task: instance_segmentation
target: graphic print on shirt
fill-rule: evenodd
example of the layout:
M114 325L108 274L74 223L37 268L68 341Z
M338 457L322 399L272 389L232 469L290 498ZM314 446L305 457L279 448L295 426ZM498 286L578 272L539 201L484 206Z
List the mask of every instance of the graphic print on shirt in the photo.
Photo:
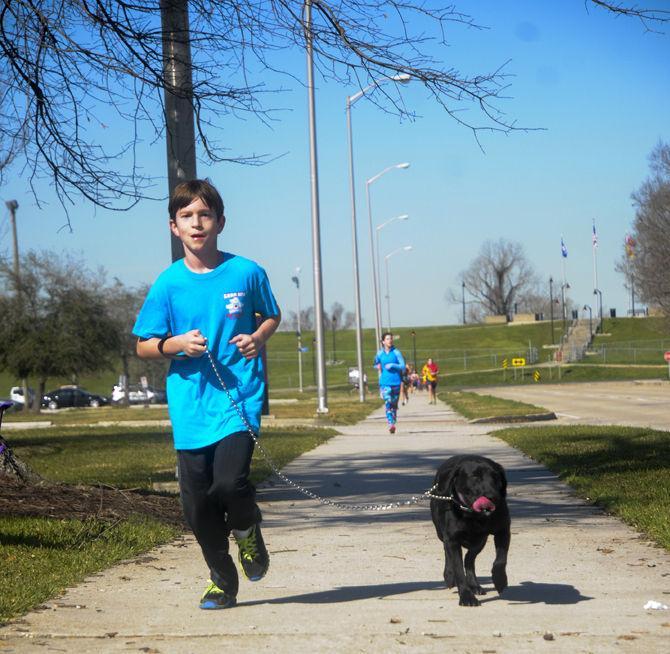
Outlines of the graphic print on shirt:
M227 315L228 318L234 318L242 314L244 306L243 300L246 294L244 291L237 292L225 293L223 297L229 301L226 303Z

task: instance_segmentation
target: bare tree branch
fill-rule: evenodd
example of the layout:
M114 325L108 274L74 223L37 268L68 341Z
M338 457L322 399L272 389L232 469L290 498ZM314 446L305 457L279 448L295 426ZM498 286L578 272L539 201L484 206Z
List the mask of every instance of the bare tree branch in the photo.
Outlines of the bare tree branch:
M23 176L32 188L38 179L48 178L65 208L81 196L99 206L125 210L144 198L163 196L159 178L146 172L137 145L165 138L164 90L184 95L165 75L160 7L158 0L0 0L0 167L16 160L20 152L24 163ZM317 66L324 79L362 88L377 80L407 74L423 85L452 119L472 130L476 138L483 129L507 132L520 128L501 109L508 81L504 63L490 71L469 73L448 67L430 54L446 44L451 28L483 29L451 3L443 6L422 0L314 0L313 40ZM301 81L303 76L282 64L278 52L305 48L304 0L189 0L190 34L193 81L188 97L194 109L199 154L205 162L263 163L271 157L267 154L234 154L222 143L232 119L253 117L269 125L276 119L277 94L286 90L280 80ZM669 19L666 9L642 9L627 3L590 0L593 4L611 12L659 24ZM412 117L393 84L374 87L366 97L383 109Z

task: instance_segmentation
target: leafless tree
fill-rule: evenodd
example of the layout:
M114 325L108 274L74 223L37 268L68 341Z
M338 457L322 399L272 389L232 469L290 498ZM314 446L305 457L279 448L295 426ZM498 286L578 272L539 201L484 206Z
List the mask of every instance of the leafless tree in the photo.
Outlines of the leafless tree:
M670 144L660 141L649 156L651 175L632 196L636 207L636 214L633 227L634 235L634 256L631 260L636 287L642 299L648 303L658 306L666 316L670 316L670 270L667 263L670 250Z
M32 186L37 178L48 177L65 207L79 195L100 206L125 209L144 198L165 195L155 178L146 173L137 145L162 140L165 133L164 92L181 93L164 72L163 48L165 36L161 26L161 7L173 0L0 0L0 160L22 151L26 182ZM452 118L474 130L515 130L515 123L497 105L507 84L503 65L491 71L462 72L438 62L429 53L433 43L447 44L446 35L454 25L479 28L472 18L451 4L443 6L421 0L312 0L314 20L312 30L316 63L323 78L362 88L375 80L406 74L425 86ZM302 79L302 73L278 67L276 53L305 46L304 0L189 0L190 33L180 37L191 41L193 82L189 89L200 156L207 162L226 161L258 163L264 155L232 153L219 141L231 119L253 115L266 122L273 121L272 91L267 79ZM619 14L637 16L647 24L665 22L668 12L662 9L641 9L629 3L589 0L593 4ZM396 88L388 84L373 90L365 97L389 110L408 113Z
M665 23L670 22L670 10L663 6L653 7L641 7L638 5L620 1L612 2L600 0L587 0L585 4L590 3L617 15L635 18L639 19L647 29L652 29L652 26Z
M470 302L470 318L477 317L481 319L482 315L476 309L477 305L485 315L512 315L517 304L517 310L524 311L532 310L531 300L536 294L536 289L539 283L537 276L527 259L522 244L501 239L497 241L487 240L482 246L479 254L465 271L461 273L460 282L464 284L474 302Z

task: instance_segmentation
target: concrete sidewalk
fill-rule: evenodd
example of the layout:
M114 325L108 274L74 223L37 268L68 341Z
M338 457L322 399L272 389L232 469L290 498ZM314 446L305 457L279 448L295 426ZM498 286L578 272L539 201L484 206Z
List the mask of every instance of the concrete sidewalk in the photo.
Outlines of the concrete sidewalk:
M451 454L469 452L491 456L507 468L513 533L508 568L510 587L499 597L492 588L489 571L494 554L491 541L478 558L479 576L488 591L480 608L459 607L456 591L445 589L442 581L443 553L430 519L427 503L380 513L345 512L322 506L278 484L268 484L258 492L265 518L264 531L272 559L268 577L254 585L242 579L238 607L228 611L200 611L197 605L207 574L197 545L190 536L93 577L55 601L0 630L0 652L151 652L155 653L272 652L572 652L667 652L670 641L670 611L644 611L643 606L650 598L670 605L670 555L642 540L635 532L577 499L554 475L489 434L491 426L469 425L442 404L428 406L426 396L414 394L408 406L400 408L399 432L390 437L380 411L292 463L283 472L309 489L327 497L353 503L386 502L418 494L430 487L436 466Z

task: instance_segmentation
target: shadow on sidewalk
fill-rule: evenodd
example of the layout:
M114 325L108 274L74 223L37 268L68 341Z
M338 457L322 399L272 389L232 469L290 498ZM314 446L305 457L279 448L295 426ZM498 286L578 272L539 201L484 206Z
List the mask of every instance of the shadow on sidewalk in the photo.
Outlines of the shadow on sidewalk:
M540 583L525 581L518 585L511 586L504 590L502 594L503 599L512 603L523 604L569 605L594 599L594 598L582 595L580 591L573 586L568 584Z
M375 598L382 599L387 597L420 591L446 590L443 582L430 582L422 581L360 586L344 586L329 590L290 596L273 599L244 602L239 602L238 606L244 607L262 604L285 604L289 603L310 604L326 604L355 601Z

